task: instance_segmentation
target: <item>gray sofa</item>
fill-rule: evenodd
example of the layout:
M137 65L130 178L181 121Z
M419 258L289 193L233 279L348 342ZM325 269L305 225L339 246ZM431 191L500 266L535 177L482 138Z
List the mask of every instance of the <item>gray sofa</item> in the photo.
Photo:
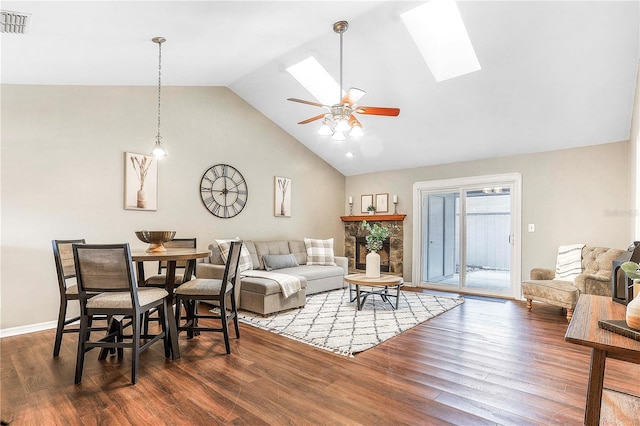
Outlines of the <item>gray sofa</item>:
M335 256L335 266L313 265L307 265L307 253L304 241L250 241L244 240L244 246L249 250L254 270L265 270L263 255L293 255L299 266L281 268L272 271L281 274L294 275L301 278L302 290L285 299L278 283L272 280L260 277L240 276L240 285L236 287L236 300L240 309L246 310L264 315L280 311L304 306L307 295L345 287L344 277L348 272L348 262L346 257ZM196 277L201 278L210 278L221 279L224 271L224 263L217 244L213 243L208 247L212 255L196 266Z

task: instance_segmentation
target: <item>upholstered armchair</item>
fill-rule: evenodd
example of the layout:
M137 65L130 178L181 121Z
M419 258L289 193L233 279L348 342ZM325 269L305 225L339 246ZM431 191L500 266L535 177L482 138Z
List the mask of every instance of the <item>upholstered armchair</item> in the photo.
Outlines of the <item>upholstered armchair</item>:
M567 321L570 321L576 304L580 294L587 294L611 296L611 284L612 264L613 260L622 254L624 250L599 247L584 246L582 250L581 259L582 272L576 276L574 282L555 279L555 269L533 268L530 272L530 280L522 282L523 295L527 300L527 309L532 310L532 300L548 303L566 309Z

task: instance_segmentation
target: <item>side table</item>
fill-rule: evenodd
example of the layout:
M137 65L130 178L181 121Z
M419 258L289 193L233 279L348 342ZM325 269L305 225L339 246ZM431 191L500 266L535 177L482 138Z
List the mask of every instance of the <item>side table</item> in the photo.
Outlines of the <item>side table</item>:
M582 294L579 298L572 318L565 336L566 341L592 348L586 403L584 424L590 426L599 426L602 403L604 375L606 359L611 358L633 363L640 364L640 342L623 336L616 333L599 328L598 319L625 319L625 306L614 302L611 297ZM618 398L612 391L607 399L608 403L615 406ZM640 399L640 395L635 395L630 397Z

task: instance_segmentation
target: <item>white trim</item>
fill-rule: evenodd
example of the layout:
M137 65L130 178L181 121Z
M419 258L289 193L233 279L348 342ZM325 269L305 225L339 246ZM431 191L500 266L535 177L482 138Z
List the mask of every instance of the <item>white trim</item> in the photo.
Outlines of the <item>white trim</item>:
M53 329L57 328L57 320L45 322L21 326L4 329L0 329L0 338L8 337L46 330Z
M439 192L458 191L466 187L487 184L512 184L514 189L511 198L511 214L513 238L511 243L513 247L510 272L513 293L510 295L515 299L521 299L521 209L522 175L518 173L507 173L494 175L476 176L430 181L415 182L413 186L413 239L412 282L416 285L421 285L421 260L422 222L422 196L424 192Z

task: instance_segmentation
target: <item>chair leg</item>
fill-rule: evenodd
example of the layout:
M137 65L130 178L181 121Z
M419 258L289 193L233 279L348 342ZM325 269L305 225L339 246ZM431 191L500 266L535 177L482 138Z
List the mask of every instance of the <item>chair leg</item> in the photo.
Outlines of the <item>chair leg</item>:
M60 303L58 320L56 333L54 345L53 356L55 357L59 356L63 334L64 334L64 325L66 314L67 302L65 300Z
M117 342L122 334L122 328L120 322L116 320L113 316L109 316L107 322L108 324L106 333L109 335L113 333L118 333L112 339L112 341ZM101 360L105 360L110 353L115 353L115 348L103 348L100 352L98 359Z
M149 334L149 311L148 311L144 313L143 318L143 322L144 330L143 334L144 336L148 336Z
M75 378L75 384L79 384L81 382L85 355L85 343L87 340L89 335L88 328L90 321L89 317L86 315L82 315L80 321L80 329L78 335L78 344L76 365Z
M236 334L236 338L240 338L239 324L238 319L237 308L235 299L232 294L231 301L231 305L234 324L234 326Z
M532 299L527 299L527 307L528 311L531 311L532 309Z
M176 327L179 328L180 324L181 315L182 307L182 300L180 296L176 295L174 300L175 304L175 317ZM178 329L178 333L179 335L179 331Z
M169 339L169 335L168 331L169 327L168 318L166 314L169 308L166 299L165 299L161 308L158 309L163 336L163 341L165 354L165 358L170 358L171 354L171 351Z
M132 355L131 383L136 385L138 378L138 373L140 349L141 337L141 315L135 315L135 313L132 317L132 341L133 339Z
M222 326L222 330L224 337L224 341L227 354L230 354L230 344L229 340L228 321L226 307L225 303L223 298L220 302L220 315Z

